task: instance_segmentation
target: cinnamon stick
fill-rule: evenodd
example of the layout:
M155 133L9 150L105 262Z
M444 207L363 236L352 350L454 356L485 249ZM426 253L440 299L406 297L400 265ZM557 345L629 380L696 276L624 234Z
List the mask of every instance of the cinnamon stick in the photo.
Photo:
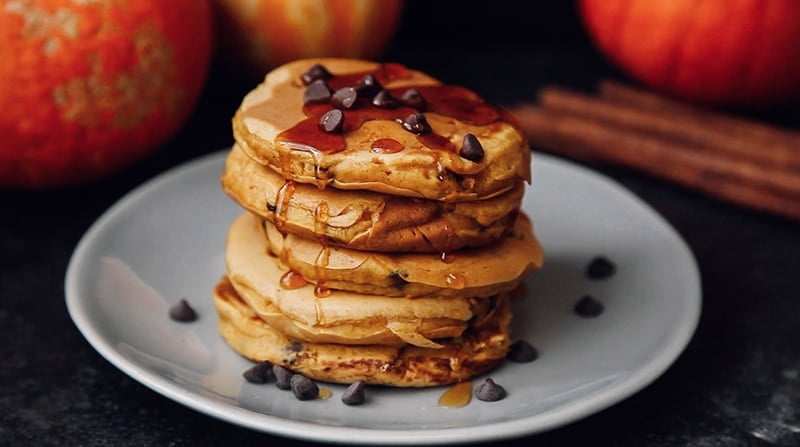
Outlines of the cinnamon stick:
M539 102L542 106L644 132L656 134L664 139L678 140L689 145L702 148L703 152L713 151L721 156L734 157L738 160L746 160L777 171L789 170L800 177L800 135L795 135L744 120L737 120L672 101L657 95L606 82L600 85L600 97L595 97L555 87L544 88L539 95Z
M769 148L774 149L774 144L785 148L778 147L778 151L791 149L788 158L800 158L800 132L780 128L752 120L717 112L698 106L679 101L646 89L635 87L610 80L600 80L597 88L599 97L604 98L609 101L628 105L642 110L659 111L670 116L683 116L685 120L701 123L717 131L752 141L761 141Z
M712 196L745 206L800 220L800 177L789 172L776 173L774 169L746 160L721 156L718 152L680 138L666 138L661 134L619 123L609 123L590 114L579 114L556 108L531 105L524 105L512 110L527 132L532 146L560 154L580 161L613 163L632 167L654 176L669 180Z

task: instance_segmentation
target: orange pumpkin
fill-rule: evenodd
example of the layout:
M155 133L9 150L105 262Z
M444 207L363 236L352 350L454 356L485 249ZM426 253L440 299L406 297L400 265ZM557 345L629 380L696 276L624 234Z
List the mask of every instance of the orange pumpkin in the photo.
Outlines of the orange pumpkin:
M800 99L800 2L795 0L579 0L579 9L589 34L604 54L634 77L652 87L683 98L708 103L742 106L764 105Z
M244 70L249 77L261 77L269 70L281 64L298 58L328 56L374 59L378 57L391 38L401 15L403 0L328 0L324 1L304 0L214 0L219 28L219 45L225 57L237 68Z
M53 187L95 179L145 157L176 132L190 115L203 86L209 65L212 43L211 5L205 0L121 0L111 1L27 0L5 0L0 7L0 186L31 188Z

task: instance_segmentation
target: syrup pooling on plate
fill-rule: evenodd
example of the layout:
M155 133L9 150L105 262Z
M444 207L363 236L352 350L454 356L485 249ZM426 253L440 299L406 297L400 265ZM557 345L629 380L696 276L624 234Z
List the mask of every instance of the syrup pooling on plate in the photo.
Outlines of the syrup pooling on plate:
M484 126L501 121L513 124L502 110L486 103L473 92L463 87L444 85L409 86L386 89L382 86L395 80L408 79L410 75L405 66L390 63L381 65L376 70L334 75L323 68L325 75L320 75L320 66L313 66L300 77L307 86L303 111L307 118L278 135L277 140L293 149L314 153L332 154L348 149L343 134L359 128L363 123L373 120L394 121L417 135L418 140L426 147L435 150L459 152L459 148L446 137L433 132L424 120L424 112L434 113L474 125ZM371 146L375 152L394 153L403 150L395 145L384 142ZM332 92L330 100L324 101L325 96L319 93L325 90L322 83ZM325 116L338 108L342 113L336 117ZM342 122L331 123L331 119L339 120L341 116Z

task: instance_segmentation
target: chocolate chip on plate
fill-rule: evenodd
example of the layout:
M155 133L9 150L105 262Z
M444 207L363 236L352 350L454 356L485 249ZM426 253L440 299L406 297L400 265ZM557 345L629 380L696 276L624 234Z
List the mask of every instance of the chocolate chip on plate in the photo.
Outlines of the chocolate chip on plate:
M616 271L616 267L614 263L604 256L596 256L587 266L585 272L586 276L591 279L604 279L613 276Z
M400 104L398 100L392 96L388 90L382 90L373 97L372 101L372 105L381 108L385 108L390 109L398 107Z
M354 107L358 98L358 93L354 88L350 87L345 87L335 91L332 95L330 99L330 104L334 107L338 109L350 109Z
M272 367L274 375L276 379L276 387L280 389L287 390L291 388L291 379L294 374L287 369L279 365L273 365Z
M310 379L300 374L294 374L290 380L290 386L293 393L298 400L311 400L317 398L319 394L319 387Z
M275 375L273 371L273 365L268 361L263 361L258 363L257 363L243 373L243 377L250 383L263 384L275 378Z
M371 96L376 94L384 88L377 79L371 74L366 74L354 87L358 94L366 97Z
M432 132L432 129L424 115L420 113L413 113L404 118L401 123L404 129L408 131L419 135L428 133Z
M363 404L365 400L365 383L362 381L356 381L347 387L341 397L342 402L348 405L354 406Z
M320 119L318 125L321 130L328 133L341 133L344 126L344 113L338 109L332 109L324 114Z
M538 358L538 351L525 340L517 340L511 344L507 353L506 358L511 361L521 363L532 362Z
M478 162L484 158L484 150L479 140L472 134L469 133L464 136L461 149L460 148L459 154L461 157L474 162Z
M501 386L497 384L490 378L486 378L484 383L483 383L476 388L475 395L480 400L490 402L498 401L506 397L507 394L505 389Z
M592 296L587 294L577 301L574 307L574 312L578 315L584 317L594 317L603 313L604 309L603 304Z
M180 299L180 301L169 309L169 315L172 320L182 322L191 322L197 320L197 315L195 311L188 303L186 299Z
M332 94L331 90L323 79L318 79L310 84L305 91L303 98L304 104L322 104L327 103L330 101Z
M401 101L404 105L415 108L420 111L424 111L427 107L427 103L425 99L419 91L419 90L412 88L405 91L401 97Z
M305 72L301 76L301 80L303 84L308 85L317 80L322 79L324 80L329 79L333 76L322 64L316 64L311 67Z

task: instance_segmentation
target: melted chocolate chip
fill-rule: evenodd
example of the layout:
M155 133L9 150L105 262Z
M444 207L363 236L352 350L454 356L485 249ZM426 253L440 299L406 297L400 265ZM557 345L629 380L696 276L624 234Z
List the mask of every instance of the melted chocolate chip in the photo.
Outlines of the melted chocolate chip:
M373 97L372 101L372 105L382 108L391 109L398 107L400 103L397 99L392 96L388 90L382 90Z
M376 94L383 89L383 87L372 74L366 74L354 87L358 94L366 97L371 96Z
M300 341L295 341L288 345L286 349L293 352L298 352L302 350L303 349L303 345Z
M605 257L603 256L597 256L587 265L585 273L588 278L597 280L598 279L605 279L614 275L616 268L615 264Z
M169 316L172 320L182 322L191 322L197 320L197 315L195 311L188 303L185 299L180 299L180 301L169 309Z
M482 160L484 156L484 150L478 139L472 134L469 133L464 136L461 149L460 148L459 154L461 157L474 162L478 162Z
M574 312L578 315L584 317L595 317L603 313L604 307L602 303L590 295L587 294L577 301L574 307Z
M298 400L311 400L317 398L319 394L319 387L310 379L300 374L294 374L290 380L290 387L293 393Z
M505 389L501 386L495 383L491 378L487 378L484 383L483 383L476 388L475 395L480 400L490 402L498 401L506 397L507 394Z
M273 366L269 361L264 361L256 364L243 373L243 377L250 383L263 384L275 378L275 375L273 371Z
M432 129L424 115L420 113L415 113L409 115L403 119L401 123L404 129L408 131L419 135L422 134L427 134L432 132Z
M512 343L507 353L506 358L511 361L519 363L526 363L534 361L538 358L538 351L526 341L522 340L519 340Z
M338 109L332 109L324 114L320 119L318 125L321 130L328 133L335 133L337 134L342 132L344 124L344 115L342 111Z
M358 93L354 88L350 87L345 87L338 90L333 93L330 99L330 104L334 107L338 109L350 109L354 107L357 101L358 97Z
M322 64L316 64L311 67L305 72L301 76L301 80L304 85L309 85L315 81L320 79L324 80L329 79L333 76Z
M415 108L420 111L424 111L427 106L427 102L420 92L420 91L414 88L412 88L405 91L401 97L401 101L404 105Z
M348 405L354 406L363 404L365 400L365 384L361 381L357 381L348 386L344 392L341 397L342 402Z
M291 379L294 374L287 369L279 365L273 365L272 369L276 380L276 387L280 389L287 390L291 388Z
M318 79L310 84L306 90L305 90L303 98L304 104L323 104L328 102L331 100L332 92L331 90L323 79Z

